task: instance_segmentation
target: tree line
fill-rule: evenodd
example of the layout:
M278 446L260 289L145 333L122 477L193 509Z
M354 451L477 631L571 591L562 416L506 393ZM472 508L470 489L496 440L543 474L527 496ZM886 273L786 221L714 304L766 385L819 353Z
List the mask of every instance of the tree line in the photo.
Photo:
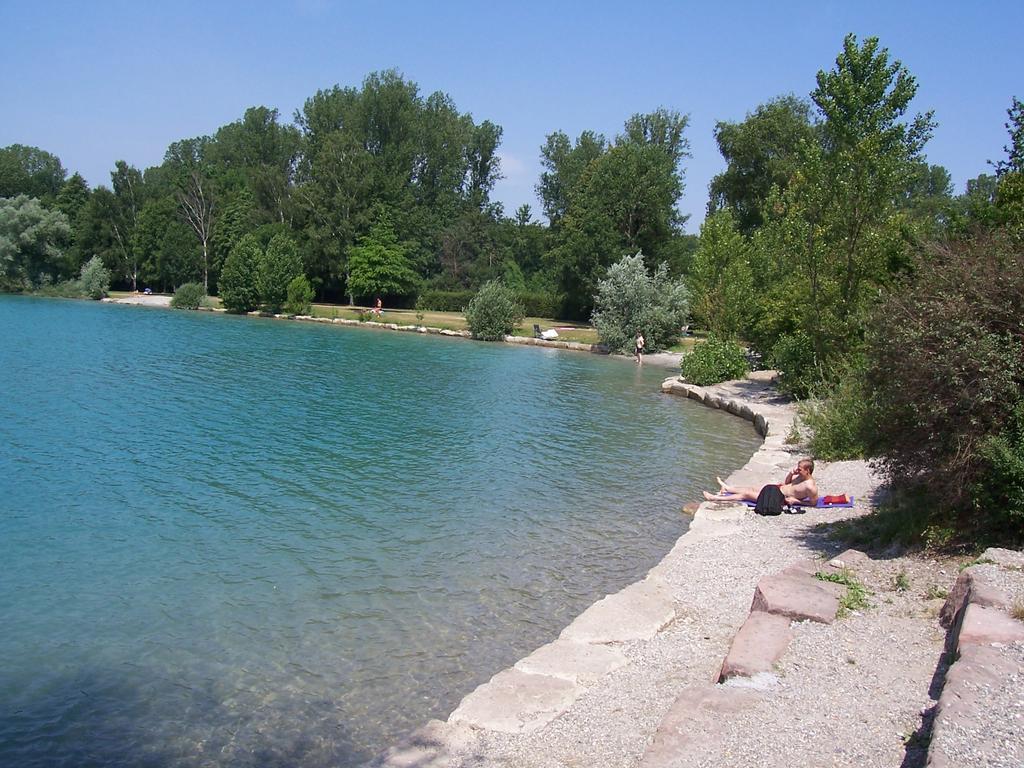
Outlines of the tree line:
M695 238L685 236L676 206L683 189L681 160L687 155L686 117L667 109L631 117L614 140L587 131L573 142L561 131L551 134L541 151L545 169L537 188L550 223L539 223L527 204L509 215L490 196L501 174L499 155L502 127L460 111L446 93L421 94L417 85L393 70L369 75L358 88L337 86L314 93L287 124L275 109L257 106L211 135L177 141L168 147L161 165L141 170L118 160L108 183L91 190L79 173L68 175L58 157L37 147L14 145L0 149L0 191L12 229L33 230L34 240L3 250L3 288L17 290L73 277L92 256L99 256L119 287L135 290L145 286L166 292L193 281L218 294L227 256L248 235L266 249L275 237L287 237L301 258L302 270L320 300L356 302L382 295L392 305L457 302L489 280L500 279L546 315L588 318L596 284L611 263L627 251L643 250L648 259L682 268L680 257Z
M908 524L902 531L929 542L1024 539L1024 158L1024 105L1014 97L1007 112L1005 157L967 183L965 193L954 196L947 170L928 163L924 150L936 125L931 112L911 114L910 105L918 89L916 78L873 37L860 41L850 34L831 68L820 72L809 100L786 94L760 105L741 122L717 124L715 136L728 168L711 182L708 212L688 272L693 318L721 341L744 340L781 372L780 386L805 401L802 413L813 434L812 449L823 458L869 457L885 475Z

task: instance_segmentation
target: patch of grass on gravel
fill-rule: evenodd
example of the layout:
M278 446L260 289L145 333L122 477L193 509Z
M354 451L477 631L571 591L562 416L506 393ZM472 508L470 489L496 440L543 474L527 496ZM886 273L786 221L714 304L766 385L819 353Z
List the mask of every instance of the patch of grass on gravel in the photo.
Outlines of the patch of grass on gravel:
M1011 609L1010 614L1013 618L1020 621L1024 621L1024 601L1016 601L1013 605Z
M836 573L825 573L819 572L815 573L815 577L820 580L840 584L847 588L846 594L840 598L837 618L843 618L855 611L864 610L871 607L868 598L869 593L865 586L848 569L844 569Z

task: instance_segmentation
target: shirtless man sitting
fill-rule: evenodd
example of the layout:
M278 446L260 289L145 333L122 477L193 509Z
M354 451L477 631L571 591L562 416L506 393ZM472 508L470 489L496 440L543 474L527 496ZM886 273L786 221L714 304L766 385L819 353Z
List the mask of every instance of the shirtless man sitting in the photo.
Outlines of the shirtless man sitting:
M812 506L816 505L818 497L818 491L816 483L812 476L815 462L807 457L799 461L797 466L787 474L783 483L779 486L785 498L787 504ZM712 494L707 491L703 492L704 498L710 501L757 501L760 489L744 488L730 486L723 482L720 478L716 478L720 486L720 493Z

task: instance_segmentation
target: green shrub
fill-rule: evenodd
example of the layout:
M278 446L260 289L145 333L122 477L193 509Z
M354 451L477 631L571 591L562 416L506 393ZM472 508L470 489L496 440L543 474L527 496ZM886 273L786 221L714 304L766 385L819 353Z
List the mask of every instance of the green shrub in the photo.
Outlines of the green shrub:
M745 352L742 347L733 342L710 337L695 347L693 351L683 356L681 363L681 372L687 382L700 386L705 386L724 381L744 378L748 369Z
M94 256L82 266L79 281L82 291L91 298L97 300L104 298L109 290L111 276L109 271L104 266L99 256Z
M55 284L49 283L38 286L32 293L40 296L60 298L85 298L87 295L79 280L67 280Z
M416 303L416 308L421 310L434 311L462 312L475 295L472 291L452 291L432 289L421 292Z
M978 479L973 485L971 491L981 527L988 529L1003 530L1018 544L1024 537L1024 398L1018 402L1013 415L1006 427L997 434L989 436L982 444L979 451L981 466Z
M260 301L258 280L259 264L262 253L259 243L255 236L250 234L243 237L233 248L226 259L219 280L219 290L222 303L228 312L245 313L257 309Z
M292 315L310 315L314 293L308 279L303 275L297 275L288 285L285 311Z
M935 501L930 510L938 521L954 520L958 529L980 539L986 526L993 536L1020 536L1021 494L1015 490L1021 443L1016 428L1024 382L1024 330L1019 309L1024 305L1024 255L1020 241L996 231L931 249L916 256L912 277L886 297L871 315L865 345L866 377L872 396L867 446L884 476L896 490L927 487Z
M465 309L465 317L474 338L483 340L496 341L511 333L524 317L523 309L512 292L499 281L491 281L484 284Z
M869 397L863 379L863 370L854 365L845 368L834 385L816 392L817 397L800 404L799 411L802 422L811 429L810 452L820 459L830 461L864 458L865 452L865 433Z
M526 317L554 318L558 315L562 301L562 297L552 293L543 292L521 291L516 296L523 309Z
M186 283L181 285L177 288L171 301L171 307L179 309L195 310L206 304L206 292L202 284L198 283Z
M780 372L778 386L781 391L800 398L808 397L811 391L823 378L815 360L813 344L810 338L800 330L780 337L768 356L769 364Z
M667 264L661 263L653 273L647 272L641 252L631 256L626 256L609 268L606 279L599 281L592 320L599 337L611 352L628 354L632 351L637 332L643 333L648 351L655 352L670 346L677 340L688 313L687 292L682 282L669 279Z

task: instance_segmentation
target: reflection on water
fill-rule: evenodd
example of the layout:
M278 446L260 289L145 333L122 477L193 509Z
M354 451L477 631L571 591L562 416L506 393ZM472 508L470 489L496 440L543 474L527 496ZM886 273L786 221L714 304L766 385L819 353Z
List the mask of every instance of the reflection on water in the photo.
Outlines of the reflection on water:
M715 475L743 462L757 444L749 424L657 392L664 371L592 356L373 331L0 296L0 479L0 552L7 567L0 588L0 765L352 765L430 717L444 717L467 691L546 641L594 600L635 580L668 551L685 526L678 509Z

